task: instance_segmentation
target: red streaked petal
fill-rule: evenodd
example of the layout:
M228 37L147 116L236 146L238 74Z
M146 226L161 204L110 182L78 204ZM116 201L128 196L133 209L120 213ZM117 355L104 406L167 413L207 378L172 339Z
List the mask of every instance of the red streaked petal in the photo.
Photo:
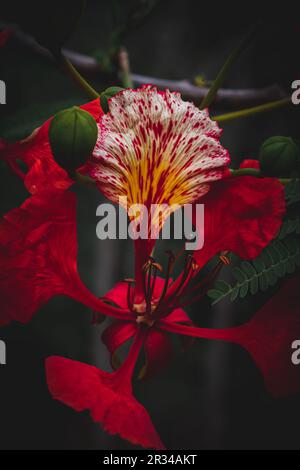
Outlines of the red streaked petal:
M269 178L257 178L249 176L242 177L231 177L215 184L211 191L198 202L204 204L204 227L197 227L199 234L203 234L204 228L204 245L202 249L194 252L194 257L200 267L218 253L222 251L231 251L245 259L251 259L257 257L276 235L281 225L285 209L284 188L277 180Z

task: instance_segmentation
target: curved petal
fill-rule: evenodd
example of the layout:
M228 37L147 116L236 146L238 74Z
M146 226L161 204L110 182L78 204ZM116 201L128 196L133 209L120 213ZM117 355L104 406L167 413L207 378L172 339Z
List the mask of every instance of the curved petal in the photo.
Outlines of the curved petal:
M114 363L115 355L119 347L120 347L136 334L137 330L136 324L134 321L130 322L117 321L113 323L105 329L101 337L103 342L107 348L111 355L111 364L113 368L116 368Z
M23 322L27 322L39 307L53 296L68 292L71 288L76 272L76 240L72 237L75 221L75 195L68 192L59 192L46 199L38 196L30 198L19 208L13 210L4 217L0 224L0 256L1 276L0 280L1 302L1 319L5 318L8 321L13 319ZM68 245L68 250L64 249Z
M300 277L296 276L286 281L276 294L254 315L253 319L244 326L239 328L238 341L250 354L263 375L266 386L270 393L274 396L288 395L294 393L300 393L300 366L293 363L292 358L294 350L293 345L294 341L300 342L300 295L299 291Z
M114 303L115 304L125 309L129 308L128 307L127 303L127 299L128 283L124 282L125 281L120 281L109 291L105 294L104 299Z
M238 327L222 329L213 329L193 327L177 324L171 324L162 319L157 326L165 331L197 338L202 338L227 341L239 344L248 351L263 375L266 386L270 393L275 396L285 395L295 393L300 393L300 380L299 365L294 364L292 358L294 350L292 344L300 339L300 312L299 275L286 281L276 294L260 309L248 323Z
M46 361L46 373L49 390L53 397L78 411L89 410L94 421L99 422L106 431L111 434L117 434L134 444L148 448L163 449L164 447L145 408L133 397L131 383L132 372L142 343L138 335L126 360L118 371L110 374L92 366L60 357L49 357Z
M198 202L204 204L204 227L197 225L197 221L193 220L198 231L204 237L204 245L202 249L194 252L194 256L200 268L216 254L222 251L231 251L245 259L251 259L257 257L265 246L275 237L281 225L285 209L284 188L277 180L269 178L257 178L249 176L242 177L232 177L215 184L214 188Z
M9 212L0 222L0 300L1 304L0 323L6 323L13 319L22 322L28 322L39 307L55 295L67 295L77 300L101 313L124 319L132 319L130 314L108 305L95 297L82 283L77 271L76 207L76 195L68 191L56 191L49 193L42 193L27 199L22 206Z

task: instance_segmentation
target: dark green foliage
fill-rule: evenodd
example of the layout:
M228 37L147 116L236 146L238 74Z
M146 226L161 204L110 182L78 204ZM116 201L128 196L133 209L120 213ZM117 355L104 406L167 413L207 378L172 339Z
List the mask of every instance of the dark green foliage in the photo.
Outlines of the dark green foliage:
M219 279L208 293L208 296L212 299L214 304L225 298L230 298L231 301L251 295L266 291L269 287L273 286L283 277L294 272L300 265L300 238L295 236L287 236L284 240L276 239L267 247L263 251L259 257L250 262L246 261L242 261L239 266L233 268L232 273L236 281L233 285Z

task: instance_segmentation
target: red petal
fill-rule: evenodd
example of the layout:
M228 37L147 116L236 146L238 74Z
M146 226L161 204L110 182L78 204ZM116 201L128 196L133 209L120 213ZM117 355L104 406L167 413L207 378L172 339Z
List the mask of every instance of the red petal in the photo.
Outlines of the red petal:
M119 306L126 309L128 307L127 303L127 299L128 283L121 281L116 284L112 289L105 294L104 299L114 303Z
M169 336L165 333L155 328L152 328L149 333L145 341L145 346L146 363L140 375L141 378L145 379L155 375L168 365L171 359L172 355L172 342Z
M135 323L131 322L116 321L109 326L104 331L102 335L102 340L105 345L109 351L111 355L111 364L114 368L113 359L114 355L118 349L120 347L131 338L137 332L137 327Z
M211 191L197 202L204 204L204 247L194 253L195 258L200 267L218 253L222 251L231 251L245 259L251 259L257 257L264 247L268 245L275 236L280 228L285 207L283 186L276 180L269 178L260 179L254 177L247 176L243 177L232 177L215 184ZM203 233L203 227L197 227L199 234Z
M51 195L46 201L41 197L30 198L20 207L9 212L0 223L0 251L1 277L0 281L1 301L1 321L8 321L14 319L23 322L27 322L38 308L52 297L59 294L68 293L77 274L76 269L76 240L74 236L75 232L75 194L64 192Z
M76 195L67 191L57 191L46 194L42 193L26 200L21 207L13 210L7 214L0 222L0 300L1 304L0 323L6 323L13 319L22 322L28 322L39 307L52 297L61 294L67 295L102 313L125 319L132 319L126 313L103 303L90 293L82 283L78 275L77 268L76 211Z
M240 168L247 168L260 169L260 164L258 160L252 159L244 159L240 165Z
M300 341L300 292L299 294L300 276L288 280L278 292L259 310L248 324L239 328L238 341L242 346L248 350L257 365L263 374L266 386L272 395L277 396L295 393L300 393L300 365L294 365L292 361L292 353L293 355L292 343L296 340Z
M163 320L168 323L181 323L192 324L192 322L189 317L183 309L178 308L174 310Z
M145 408L133 397L131 387L131 375L142 343L137 344L138 336L127 359L119 370L111 374L89 365L59 357L51 357L46 360L46 371L48 387L53 397L78 411L89 410L94 421L99 422L108 433L120 435L124 439L128 440L132 443L148 448L163 449L164 447Z
M272 395L277 396L300 392L300 366L294 365L292 361L292 355L294 351L292 347L293 342L300 340L300 309L299 276L288 280L283 286L255 315L248 323L239 327L223 329L212 329L192 327L178 324L171 324L162 319L158 325L162 330L194 337L227 341L237 343L247 349L264 376L266 386Z

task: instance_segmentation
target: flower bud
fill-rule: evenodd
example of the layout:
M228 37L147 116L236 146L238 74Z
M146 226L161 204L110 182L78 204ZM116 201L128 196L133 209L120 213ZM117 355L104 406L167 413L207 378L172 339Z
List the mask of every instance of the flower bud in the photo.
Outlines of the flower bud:
M300 169L300 148L294 140L290 137L279 136L275 136L266 140L261 146L259 156L260 165L262 173L268 176L289 177L298 176Z
M97 141L98 129L96 122L92 115L88 112L75 106L74 107L61 111L54 116L49 127L49 139L52 152L57 163L71 174L76 169L82 165L91 154Z
M100 98L100 102L102 109L104 112L105 113L109 112L108 100L115 95L120 92L124 90L124 88L118 87L110 87L105 90L105 91L101 93Z

